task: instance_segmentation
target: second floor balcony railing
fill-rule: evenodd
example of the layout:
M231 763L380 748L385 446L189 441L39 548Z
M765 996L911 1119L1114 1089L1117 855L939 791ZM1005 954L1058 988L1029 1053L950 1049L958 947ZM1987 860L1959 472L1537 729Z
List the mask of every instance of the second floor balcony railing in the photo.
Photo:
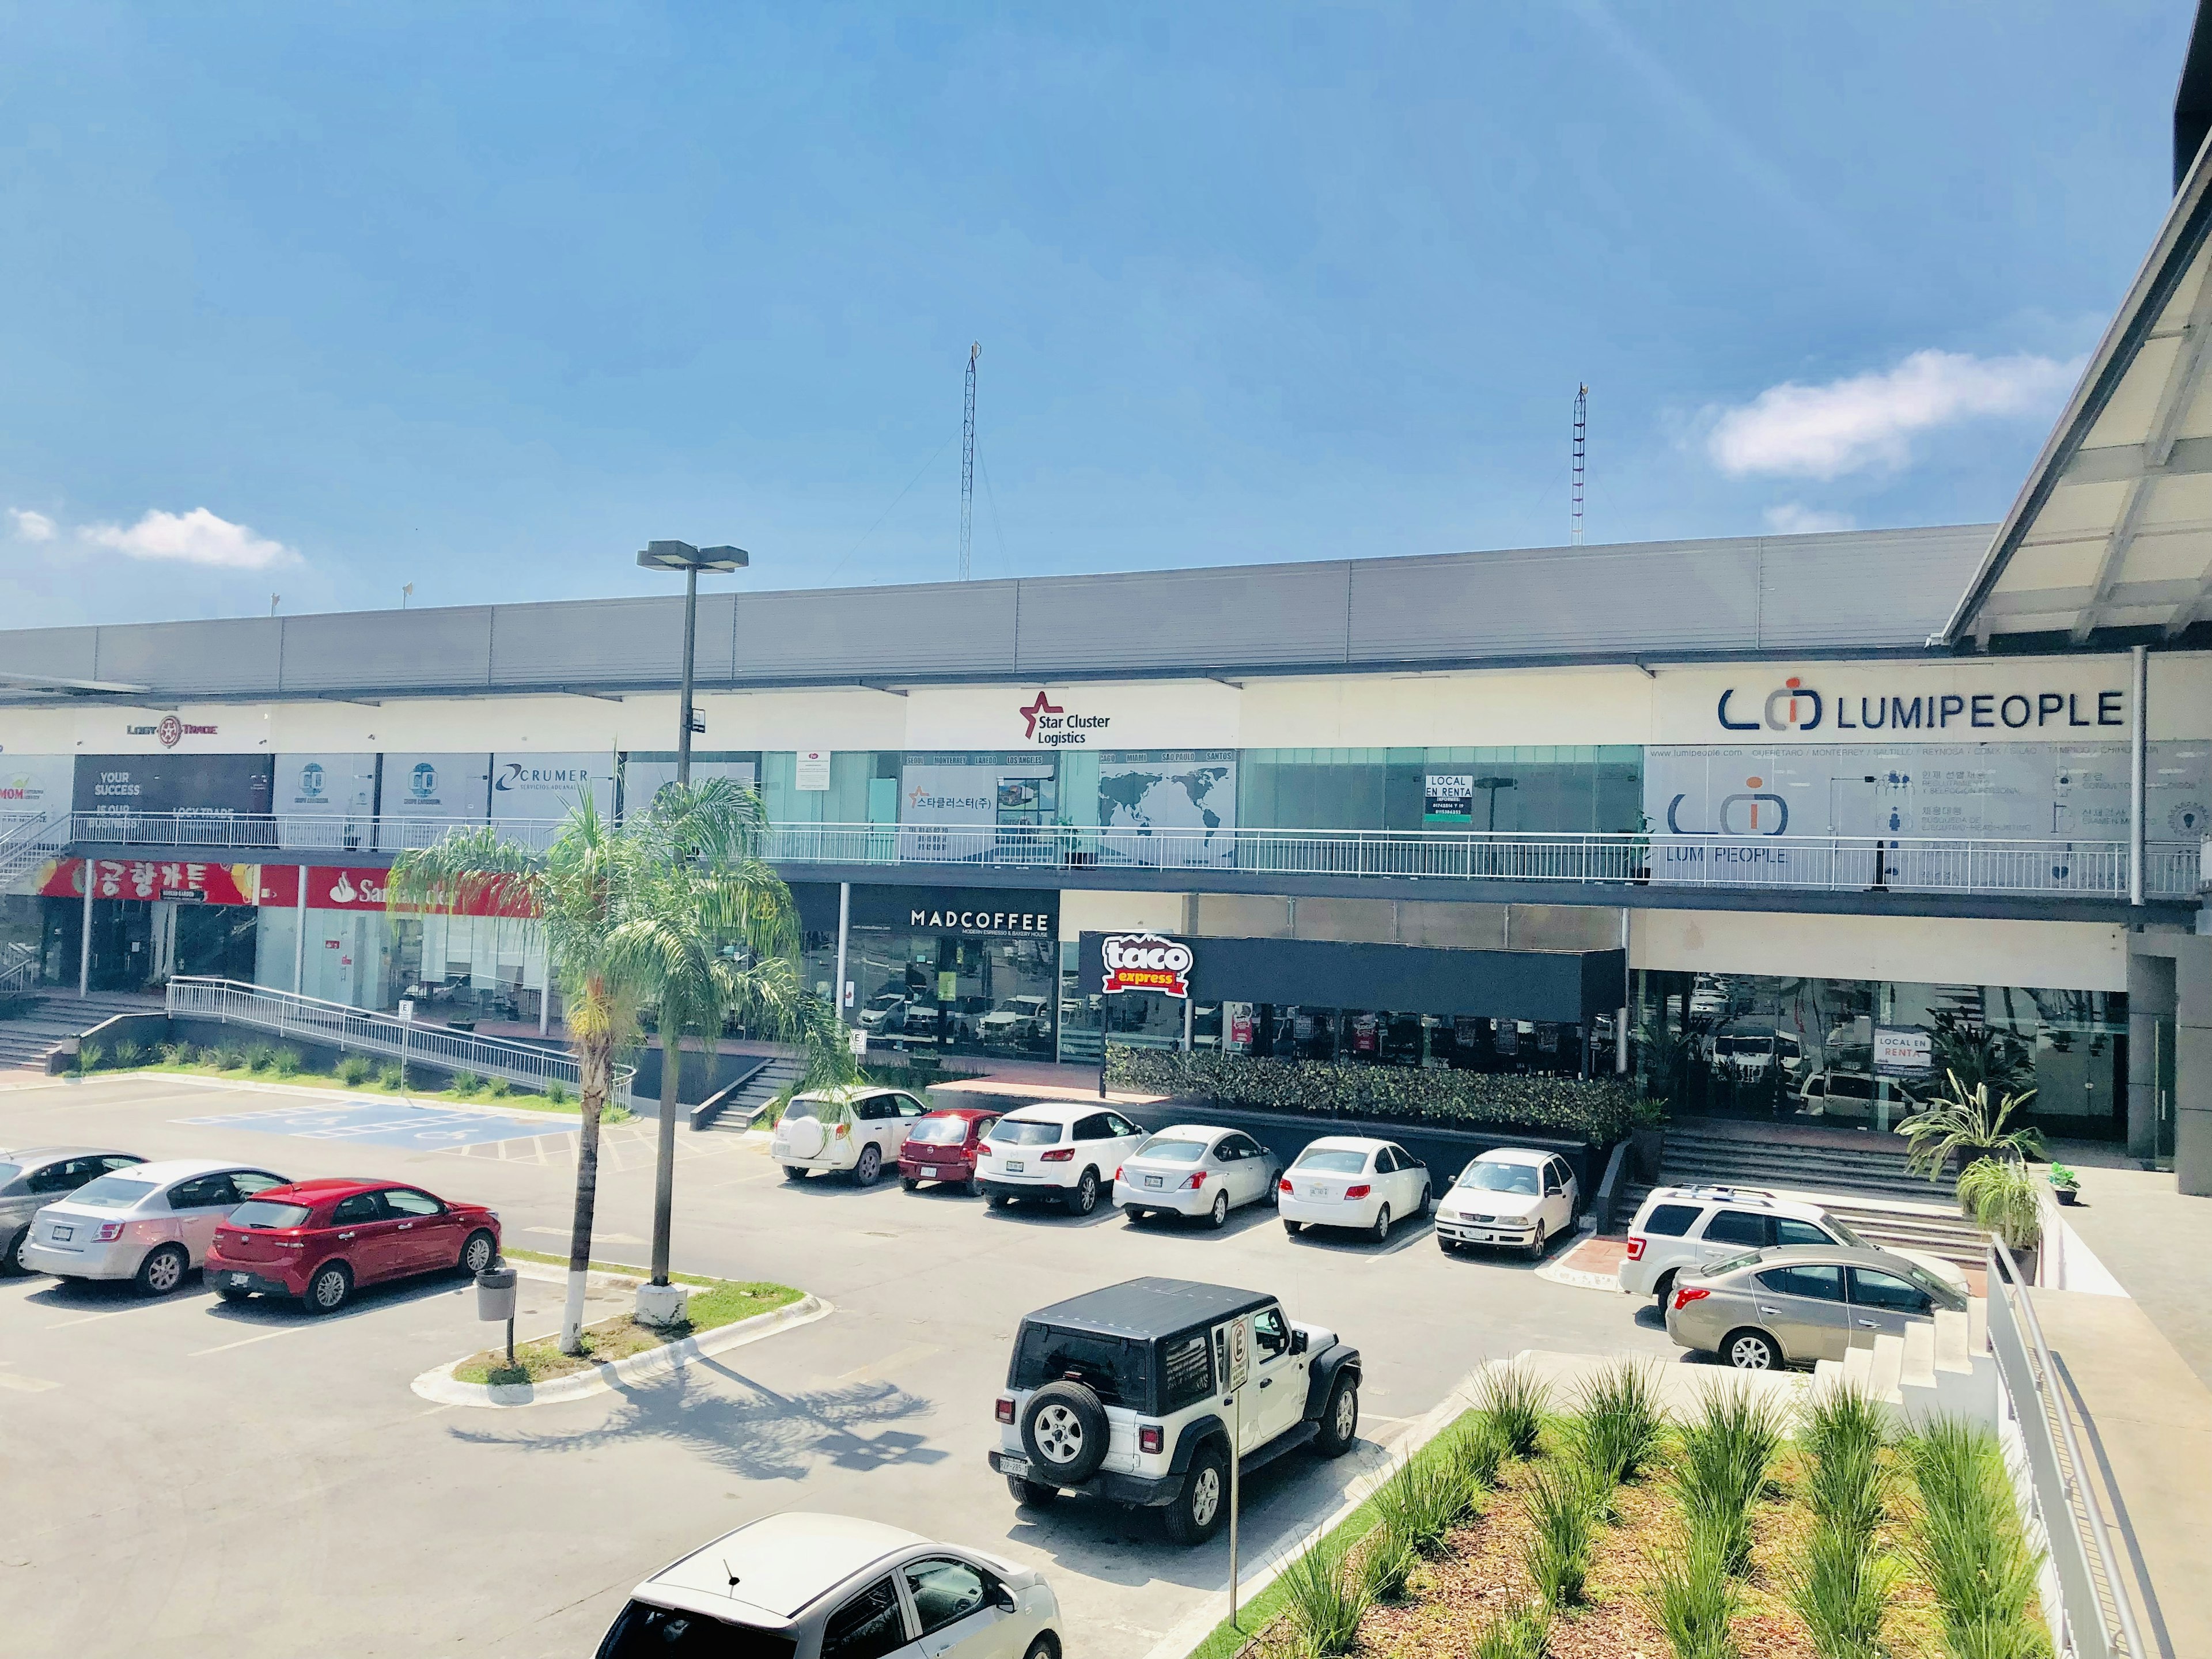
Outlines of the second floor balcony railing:
M1074 886L1094 872L1233 872L1255 876L1423 878L1449 884L1502 882L2124 898L2130 890L2130 850L2125 842L1968 836L1725 836L1433 830L1424 831L782 823L767 827L759 850L778 865L972 872L1061 871ZM101 813L46 826L46 838L138 850L258 851L284 861L340 860L351 853L395 853L482 823L427 817ZM2145 848L2144 895L2169 901L2194 899L2207 881L2209 843L2155 842ZM540 851L560 833L561 820L501 820L499 833Z

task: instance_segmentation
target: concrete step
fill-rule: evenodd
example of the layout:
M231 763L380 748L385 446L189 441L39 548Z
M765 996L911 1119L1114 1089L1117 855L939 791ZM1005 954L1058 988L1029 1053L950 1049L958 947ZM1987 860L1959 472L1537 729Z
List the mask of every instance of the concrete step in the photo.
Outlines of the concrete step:
M805 1072L804 1065L796 1059L780 1057L770 1060L706 1127L707 1132L741 1133L749 1130L759 1111Z

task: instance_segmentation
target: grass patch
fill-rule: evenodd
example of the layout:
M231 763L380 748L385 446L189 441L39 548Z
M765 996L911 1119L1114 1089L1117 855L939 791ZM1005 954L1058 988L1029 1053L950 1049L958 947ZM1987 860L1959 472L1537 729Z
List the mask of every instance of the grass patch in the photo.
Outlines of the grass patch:
M503 1346L484 1351L458 1364L453 1374L460 1382L497 1385L540 1382L580 1372L595 1364L612 1362L786 1306L800 1299L804 1293L793 1287L767 1282L730 1281L672 1273L672 1280L702 1288L690 1298L685 1322L665 1328L641 1324L629 1315L621 1315L584 1328L581 1355L562 1353L557 1335L516 1345L516 1365L508 1367ZM535 1253L508 1251L507 1257L544 1261L553 1260ZM643 1270L593 1265L598 1270L644 1275Z
M131 1066L95 1064L94 1069L103 1077L129 1072L207 1076L247 1075L270 1071L292 1086L358 1092L372 1086L393 1093L400 1092L399 1069L395 1061L374 1070L362 1055L344 1055L333 1073L301 1069L287 1071L287 1065L303 1068L303 1063L294 1049L270 1049L261 1066L252 1065L245 1054L235 1050L198 1050L190 1060L179 1057ZM495 1097L501 1109L541 1112L577 1119L581 1107L574 1094L556 1085L545 1094L511 1092L503 1079L475 1080L469 1090L408 1088L404 1092L410 1100L454 1104L482 1103L477 1097ZM611 1103L603 1109L601 1121L606 1124L629 1122L638 1115Z

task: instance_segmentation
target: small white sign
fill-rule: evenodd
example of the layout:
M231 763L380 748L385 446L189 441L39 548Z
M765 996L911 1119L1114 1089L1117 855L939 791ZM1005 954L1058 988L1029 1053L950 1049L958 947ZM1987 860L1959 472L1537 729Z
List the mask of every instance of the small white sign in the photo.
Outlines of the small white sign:
M830 751L797 751L795 766L794 789L800 792L826 792L830 787L831 756Z
M398 1005L398 1018L401 1022L411 1024L414 1019L415 1002L410 999L402 999Z
M1249 1352L1248 1321L1240 1317L1228 1327L1227 1386L1232 1392L1244 1386L1249 1378Z
M851 1054L856 1058L865 1058L868 1047L868 1034L864 1029L854 1028L848 1031L848 1045Z
M1924 1078L1933 1071L1932 1036L1927 1030L1917 1029L1875 1026L1873 1042L1873 1067L1877 1077Z

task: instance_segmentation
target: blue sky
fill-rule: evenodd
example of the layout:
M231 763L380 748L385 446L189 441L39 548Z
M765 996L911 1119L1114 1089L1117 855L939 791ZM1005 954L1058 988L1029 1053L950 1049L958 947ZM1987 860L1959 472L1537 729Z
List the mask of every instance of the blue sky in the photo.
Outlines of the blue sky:
M0 83L0 625L285 611L477 601L651 591L630 556L652 536L748 545L755 587L950 579L956 573L962 372L970 340L982 343L974 567L978 577L1551 544L1566 539L1569 415L1577 381L1591 384L1589 540L1996 519L2155 231L2166 198L2169 107L2191 8L2152 4L989 8L5 5Z

